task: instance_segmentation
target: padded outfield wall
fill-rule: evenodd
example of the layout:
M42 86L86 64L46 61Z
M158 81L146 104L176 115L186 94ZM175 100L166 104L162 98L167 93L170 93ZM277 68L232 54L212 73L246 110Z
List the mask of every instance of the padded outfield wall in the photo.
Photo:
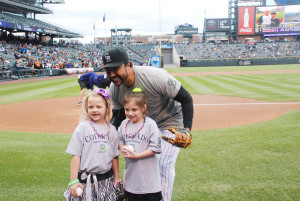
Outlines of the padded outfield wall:
M234 59L230 58L214 59L199 59L183 60L185 59L180 60L180 67L200 67L221 66L234 66L255 65L270 65L291 64L299 64L300 62L300 56L292 56L294 57L290 57L272 58L274 57L266 58L258 58L244 59L246 58L240 59L236 58Z

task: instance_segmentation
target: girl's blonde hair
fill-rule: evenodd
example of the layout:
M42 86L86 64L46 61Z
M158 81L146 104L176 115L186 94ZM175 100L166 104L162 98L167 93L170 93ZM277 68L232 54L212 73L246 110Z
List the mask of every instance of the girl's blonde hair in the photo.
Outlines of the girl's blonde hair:
M109 122L112 116L111 104L110 103L109 94L108 96L102 95L103 94L99 93L99 90L103 90L101 89L97 89L90 92L84 97L82 107L82 113L79 122L80 123L84 121L89 119L88 114L88 102L90 97L100 97L104 99L106 108L105 119L108 123Z
M126 92L124 96L124 105L129 102L129 101L133 99L137 105L143 112L144 115L146 115L148 106L148 98L145 92L143 92L140 88L136 88L131 91ZM146 110L144 110L144 105L146 105Z

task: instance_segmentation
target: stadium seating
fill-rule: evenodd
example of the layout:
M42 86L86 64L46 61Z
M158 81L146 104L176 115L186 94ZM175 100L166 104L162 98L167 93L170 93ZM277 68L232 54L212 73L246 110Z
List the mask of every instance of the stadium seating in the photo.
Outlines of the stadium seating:
M218 44L208 43L186 44L175 44L175 48L179 56L181 56L185 59L211 59L234 58L247 58L268 57L272 57L295 56L300 56L300 47L299 43L295 42L277 42L273 43L264 43L250 44L252 45L242 43L238 44Z

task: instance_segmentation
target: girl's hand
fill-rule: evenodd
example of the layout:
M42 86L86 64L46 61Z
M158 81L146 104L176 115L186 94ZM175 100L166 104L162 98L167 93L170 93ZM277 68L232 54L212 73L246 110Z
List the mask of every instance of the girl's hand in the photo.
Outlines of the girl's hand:
M122 155L125 157L125 155L129 154L128 153L128 148L127 150L126 146L122 146L120 150L121 150Z
M122 147L124 149L120 150L122 151L122 155L127 158L132 159L137 159L138 154L133 151Z
M114 182L114 186L116 189L117 183L123 184L122 180L120 179L117 180L116 178Z
M83 189L81 190L84 190L84 186L80 183L77 183L73 185L70 187L70 193L72 197L77 197L80 195L77 195L77 188L79 187Z

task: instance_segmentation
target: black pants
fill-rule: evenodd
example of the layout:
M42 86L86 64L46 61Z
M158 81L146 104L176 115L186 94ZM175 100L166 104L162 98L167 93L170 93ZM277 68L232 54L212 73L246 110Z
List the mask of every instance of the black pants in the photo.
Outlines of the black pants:
M158 201L162 200L162 196L161 192L154 193L142 194L135 194L125 191L125 200L128 201Z

